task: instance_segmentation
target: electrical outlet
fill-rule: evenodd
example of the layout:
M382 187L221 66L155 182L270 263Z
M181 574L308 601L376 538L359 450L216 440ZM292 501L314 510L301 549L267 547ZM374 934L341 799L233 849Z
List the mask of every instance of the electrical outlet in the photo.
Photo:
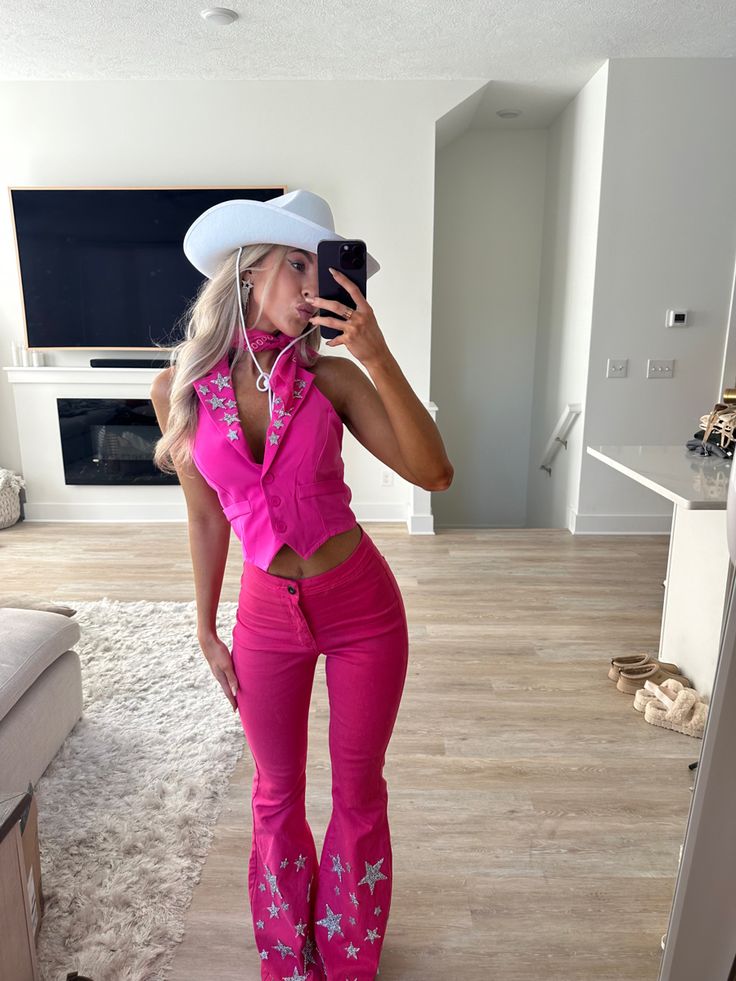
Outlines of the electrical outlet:
M389 470L383 470L381 476L381 486L393 486L393 473Z
M674 360L662 360L648 359L647 364L647 378L669 378L673 377L674 369Z
M627 377L628 371L628 359L608 359L606 377L609 378Z

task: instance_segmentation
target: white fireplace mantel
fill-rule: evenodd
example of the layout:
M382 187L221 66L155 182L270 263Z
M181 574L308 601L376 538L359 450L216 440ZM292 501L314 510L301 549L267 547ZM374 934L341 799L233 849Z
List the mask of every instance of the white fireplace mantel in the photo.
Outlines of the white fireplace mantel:
M119 521L123 522L186 521L186 507L180 485L69 485L65 483L60 430L56 398L150 398L150 388L159 368L95 368L88 366L13 366L4 368L14 395L23 476L25 481L25 518L32 521Z
M65 482L56 398L149 398L151 385L160 368L139 368L70 366L12 366L3 368L14 394L23 477L26 483L24 508L26 520L54 521L166 522L186 520L186 506L180 485L69 485ZM396 478L406 489L405 500L363 501L354 498L352 506L359 521L403 521L412 534L434 534L430 493ZM438 407L432 402L424 402L434 420ZM346 445L350 457L352 435L345 429ZM349 460L346 456L347 479L350 485ZM362 453L367 453L362 446L357 448Z

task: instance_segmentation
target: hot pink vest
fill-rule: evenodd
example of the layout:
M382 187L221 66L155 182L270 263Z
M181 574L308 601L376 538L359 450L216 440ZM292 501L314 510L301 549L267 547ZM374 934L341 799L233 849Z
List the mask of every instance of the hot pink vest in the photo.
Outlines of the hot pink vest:
M227 354L208 373L193 384L200 400L198 422L193 448L193 460L207 483L216 491L223 511L241 542L245 560L265 570L284 543L304 558L310 557L327 539L358 524L349 505L353 494L343 479L344 467L341 455L343 422L330 401L314 384L314 375L297 363L294 388L283 400L276 395L272 420L267 431L263 465L254 460L240 425Z

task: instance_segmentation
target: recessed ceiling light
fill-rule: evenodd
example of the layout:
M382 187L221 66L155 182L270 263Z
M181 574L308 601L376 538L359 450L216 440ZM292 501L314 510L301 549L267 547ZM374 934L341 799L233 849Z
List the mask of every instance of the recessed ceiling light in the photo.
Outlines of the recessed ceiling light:
M237 19L239 15L233 10L227 8L217 7L212 8L207 8L201 11L201 17L208 23L220 26L230 24Z
M515 110L498 110L496 114L500 117L506 119L515 118L521 115L521 111Z

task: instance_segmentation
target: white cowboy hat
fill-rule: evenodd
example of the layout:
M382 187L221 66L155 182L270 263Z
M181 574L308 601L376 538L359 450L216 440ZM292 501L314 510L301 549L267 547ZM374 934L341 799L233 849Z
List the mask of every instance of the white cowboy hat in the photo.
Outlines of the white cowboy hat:
M335 232L332 212L327 202L321 197L307 190L298 189L265 202L243 199L225 201L210 208L195 220L185 234L183 248L186 258L204 275L211 279L226 256L241 246L258 243L284 244L316 253L319 240L347 241L344 237ZM368 253L366 259L368 279L380 269L380 264Z

